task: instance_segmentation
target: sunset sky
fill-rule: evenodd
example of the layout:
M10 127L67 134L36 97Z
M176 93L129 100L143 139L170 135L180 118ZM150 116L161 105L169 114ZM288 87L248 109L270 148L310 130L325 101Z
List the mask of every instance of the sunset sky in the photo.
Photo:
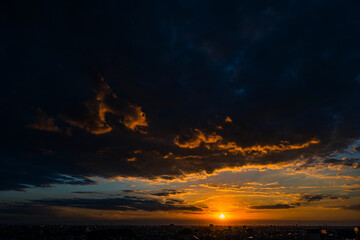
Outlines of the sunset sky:
M2 33L0 44L2 72L1 116L0 223L48 224L52 223L187 224L294 223L310 221L360 224L360 3L328 0L306 1L205 1L187 0L165 1L36 1L23 2L8 1L0 14Z

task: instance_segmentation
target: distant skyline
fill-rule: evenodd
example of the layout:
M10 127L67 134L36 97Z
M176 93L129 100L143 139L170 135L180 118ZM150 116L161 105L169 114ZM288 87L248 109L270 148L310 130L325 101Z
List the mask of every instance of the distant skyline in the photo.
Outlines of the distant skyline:
M335 1L189 1L39 1L17 3L8 0L0 16L3 36L0 40L2 60L1 141L0 194L0 223L109 224L282 224L360 224L360 44L359 3Z

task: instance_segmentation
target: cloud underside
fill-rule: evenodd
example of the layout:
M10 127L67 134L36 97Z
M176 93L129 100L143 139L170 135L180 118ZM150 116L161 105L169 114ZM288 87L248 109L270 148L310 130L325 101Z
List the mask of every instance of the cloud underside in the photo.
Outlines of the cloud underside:
M95 98L84 102L82 106L78 106L78 108L74 108L61 116L63 120L73 126L81 128L93 134L104 134L113 130L113 128L106 118L109 113L119 118L118 121L120 123L130 130L134 131L142 127L147 127L148 125L145 114L140 107L132 104L125 103L119 99L115 93L114 94L109 85L105 81L101 76L96 82L94 89L96 95Z
M258 145L245 147L241 149L254 149L250 151L236 151L218 146L227 142L225 138L213 138L214 134L204 134L206 141L193 148L180 147L171 141L165 142L153 137L149 134L133 137L133 131L128 131L123 134L101 137L106 135L96 135L83 142L83 136L69 136L63 135L52 142L46 142L45 146L48 150L40 149L37 142L27 145L34 148L30 155L15 154L18 162L7 162L7 170L0 176L1 180L0 190L23 190L30 187L41 187L53 184L94 184L94 180L89 180L93 176L107 178L137 178L153 180L157 179L168 180L180 179L185 180L193 174L212 174L217 170L247 167L270 168L292 165L300 171L309 168L337 167L351 169L359 169L359 160L355 158L349 159L338 159L327 157L335 148L348 146L336 143L335 145L323 144L319 141L311 140L296 144L284 143L269 145ZM68 181L58 176L68 176L78 180ZM29 166L30 162L41 167L34 169ZM332 177L346 177L338 174Z
M0 214L17 214L32 215L47 214L47 211L56 212L52 207L67 207L84 209L116 211L148 211L146 212L163 211L202 212L203 208L187 204L184 201L170 198L163 201L151 198L145 198L125 196L121 198L117 198L89 199L83 198L61 199L35 200L25 203L20 203L4 204L0 205Z
M306 148L314 144L318 144L321 142L315 138L304 143L298 144L291 144L287 142L283 142L277 145L256 145L248 147L243 147L239 146L234 142L225 141L219 134L213 133L207 134L200 130L194 129L190 135L186 135L178 136L174 139L174 143L181 148L189 148L191 149L199 147L202 143L207 149L216 149L223 150L230 153L234 154L251 155L262 155L267 154L273 152L281 152L285 151L301 149Z
M48 186L55 183L72 184L80 184L76 182L58 180L54 175L65 174L78 178L88 179L88 183L94 183L87 177L98 176L106 178L123 177L140 177L152 180L156 179L171 180L177 178L186 179L189 174L203 173L210 174L219 169L228 169L249 166L278 166L296 164L298 170L323 166L334 166L358 169L360 165L357 158L337 159L329 156L333 150L346 147L353 141L334 142L330 144L326 139L322 141L314 137L298 143L291 143L287 141L281 141L276 144L269 144L272 140L260 144L252 145L232 141L228 134L238 129L231 119L224 122L232 124L219 128L215 124L206 127L214 130L187 129L181 134L173 134L168 136L167 142L153 130L147 135L138 135L134 137L133 131L139 130L139 127L148 127L145 115L140 108L131 104L121 104L104 79L100 78L95 85L96 100L84 102L82 110L67 113L62 115L63 120L73 126L79 127L96 135L102 135L113 130L106 119L106 114L109 113L117 117L117 121L132 131L120 131L116 136L106 137L107 141L106 145L102 144L101 139L95 137L93 141L79 143L80 138L59 138L50 149L41 150L40 162L46 159L61 159L67 168L65 171L56 171L57 161L52 164L56 167L51 175L45 174L39 169L39 179L30 176L25 169L18 179L8 176L4 172L4 185L1 190L22 190L29 187ZM60 132L60 128L55 125L54 119L47 116L42 110L38 109L35 123L28 126L35 129L49 131L53 129ZM63 152L70 153L75 157L70 161L61 156ZM71 147L70 142L78 145L79 149ZM44 151L49 153L57 156L44 156ZM36 125L48 127L36 128ZM115 122L111 117L108 122Z
M190 213L200 213L208 210L207 206L197 206L189 204L182 200L169 198L161 200L157 199L144 197L124 196L125 197L109 198L79 198L57 199L50 199L32 200L28 202L18 203L4 203L0 204L0 213L1 217L14 215L19 216L23 215L28 216L46 216L59 215L63 207L74 209L83 209L107 211L111 211L115 212L120 211L135 211L156 212L158 211ZM308 206L308 203L295 202L287 204L285 203L261 205L252 205L248 207L248 209L255 210L287 210L301 207L302 206ZM356 205L331 205L326 207L330 208L334 208L352 211L360 211L360 206L355 204Z
M204 4L200 2L167 1L161 4L144 2L138 4L113 2L99 5L92 2L77 5L84 15L81 19L71 13L72 5L46 5L51 9L60 9L55 15L63 21L53 21L53 14L41 14L42 8L29 6L29 12L36 13L36 18L25 18L24 22L13 14L3 16L11 26L5 29L17 29L22 38L15 34L4 34L4 49L12 53L3 72L4 78L13 79L4 85L1 122L3 127L1 145L0 190L23 190L30 187L50 186L54 184L94 184L92 177L114 178L118 177L173 180L177 178L187 179L191 174L202 173L210 174L220 169L228 169L248 166L277 167L294 164L297 171L334 168L339 170L330 177L359 180L359 156L344 159L333 155L346 153L359 154L360 124L360 77L358 65L360 48L358 43L357 20L352 6L332 1L320 0L304 4L300 1L266 1L261 4L250 5L244 1L231 1L226 4L214 1ZM84 27L84 22L93 23L91 28ZM60 173L76 180L65 180ZM37 28L39 22L50 23ZM43 40L39 49L39 35ZM351 169L351 176L343 169ZM89 78L97 78L93 83ZM28 26L34 26L30 32Z

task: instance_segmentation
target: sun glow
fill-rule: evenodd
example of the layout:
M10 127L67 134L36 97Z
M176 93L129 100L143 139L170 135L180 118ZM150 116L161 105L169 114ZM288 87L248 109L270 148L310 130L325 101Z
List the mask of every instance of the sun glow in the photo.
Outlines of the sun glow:
M220 214L219 217L221 219L225 219L227 217L223 214Z

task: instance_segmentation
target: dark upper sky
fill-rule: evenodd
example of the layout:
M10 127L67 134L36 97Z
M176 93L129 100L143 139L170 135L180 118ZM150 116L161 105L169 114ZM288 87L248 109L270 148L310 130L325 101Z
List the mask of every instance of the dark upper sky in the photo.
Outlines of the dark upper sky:
M219 169L256 165L286 164L302 158L302 167L329 164L359 168L359 158L334 159L334 155L352 146L354 153L360 151L356 141L360 136L360 30L359 3L355 1L209 1L104 1L6 1L1 8L1 30L0 48L2 59L1 123L3 127L1 141L0 190L6 191L48 186L55 184L85 185L97 183L95 178L127 177L168 180L186 178L188 174L205 172L209 174Z

